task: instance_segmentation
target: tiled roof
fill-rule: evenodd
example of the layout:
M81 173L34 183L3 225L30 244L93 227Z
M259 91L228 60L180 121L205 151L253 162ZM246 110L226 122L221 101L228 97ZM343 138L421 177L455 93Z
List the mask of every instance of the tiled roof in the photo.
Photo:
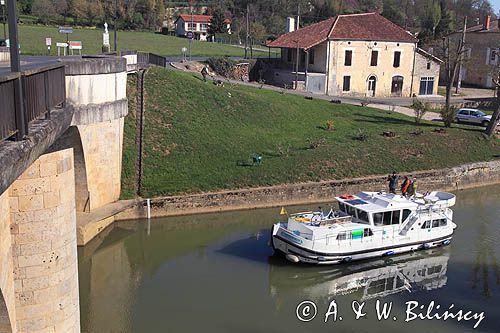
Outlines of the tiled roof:
M282 35L275 40L267 44L270 47L283 48L296 48L297 46L302 49L307 49L314 46L326 41L331 30L332 26L336 19L333 17L315 24L310 25L295 31Z
M362 14L340 15L283 35L268 44L269 47L284 48L296 48L307 49L319 44L329 39L336 40L358 40L381 41L408 42L414 43L418 40L407 31L383 17L377 13L366 13Z
M488 31L484 29L484 25L482 24L474 26L471 27L466 30L468 33L475 32L487 33L488 32L500 32L499 20L491 20ZM464 29L462 28L459 32L460 32Z
M186 22L190 22L192 21L195 23L208 23L211 21L212 17L211 15L194 15L186 14L183 14L179 15L178 19L181 18Z

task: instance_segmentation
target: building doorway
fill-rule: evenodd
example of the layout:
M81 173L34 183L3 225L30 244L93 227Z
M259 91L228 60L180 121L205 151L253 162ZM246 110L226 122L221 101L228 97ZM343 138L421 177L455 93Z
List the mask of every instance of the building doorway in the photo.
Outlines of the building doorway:
M368 91L367 93L368 97L374 97L376 92L376 88L377 78L373 75L368 78Z
M400 97L402 96L403 86L403 82L404 78L401 76L394 76L392 79L391 91L391 95L394 97Z

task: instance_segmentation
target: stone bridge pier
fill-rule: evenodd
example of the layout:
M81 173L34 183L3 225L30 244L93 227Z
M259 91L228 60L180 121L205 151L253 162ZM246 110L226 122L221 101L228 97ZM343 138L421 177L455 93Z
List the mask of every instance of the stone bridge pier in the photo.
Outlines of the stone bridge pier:
M128 110L126 96L126 64L123 58L98 58L78 58L65 60L66 106L52 112L50 119L41 121L30 130L29 138L21 142L0 142L0 168L6 167L0 173L5 181L0 189L0 332L80 332L77 247L77 219L119 199L124 118Z

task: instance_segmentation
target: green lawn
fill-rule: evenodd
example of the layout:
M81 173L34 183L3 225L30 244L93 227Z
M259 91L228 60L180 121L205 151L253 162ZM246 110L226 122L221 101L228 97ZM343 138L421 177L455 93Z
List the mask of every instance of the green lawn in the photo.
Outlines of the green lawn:
M433 132L442 125L428 122L416 127L411 117L370 108L335 104L320 100L307 100L302 97L237 85L216 86L210 82L204 83L197 75L157 69L151 69L146 78L147 93L145 131L145 146L143 195L147 197L308 181L314 181L388 173L393 171L406 172L454 166L467 162L490 160L500 157L500 140L484 138L478 127L461 126L448 129L446 135ZM124 197L130 197L133 193L135 121L131 102L129 115L126 119L123 176ZM253 153L263 154L263 163L259 166L239 166L238 162L248 161ZM368 136L366 142L355 139L360 129ZM381 135L385 131L396 131L397 138L386 138ZM333 121L334 130L326 130L326 122ZM131 78L129 96L133 98L134 85ZM418 130L424 130L423 135L410 134Z
M167 56L181 56L181 49L188 46L188 39L157 34L150 32L118 31L118 45L119 49L137 50L156 53L157 54ZM57 27L36 25L20 25L19 30L21 49L23 54L32 55L44 55L48 53L45 44L45 37L52 37L52 41L53 45L52 54L57 54L56 42L64 42L67 36L59 33ZM240 56L244 56L244 49L235 46L197 41L193 41L192 48L192 56L212 56L217 55ZM88 54L102 53L102 36L103 30L93 29L86 29L74 29L74 33L70 35L70 40L75 40L82 41L83 47L83 53ZM259 56L267 55L267 51L266 53L254 51L254 55ZM110 42L113 43L113 32L110 30Z

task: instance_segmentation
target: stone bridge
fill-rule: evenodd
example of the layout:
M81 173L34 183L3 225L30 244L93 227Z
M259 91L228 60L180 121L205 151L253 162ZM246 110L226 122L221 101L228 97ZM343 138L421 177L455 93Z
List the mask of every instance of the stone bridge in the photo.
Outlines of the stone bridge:
M63 106L50 110L50 119L38 119L30 122L27 135L20 141L0 140L0 332L80 332L77 249L77 220L119 199L124 121L128 111L126 94L127 68L125 59L116 57L64 58L65 102Z

